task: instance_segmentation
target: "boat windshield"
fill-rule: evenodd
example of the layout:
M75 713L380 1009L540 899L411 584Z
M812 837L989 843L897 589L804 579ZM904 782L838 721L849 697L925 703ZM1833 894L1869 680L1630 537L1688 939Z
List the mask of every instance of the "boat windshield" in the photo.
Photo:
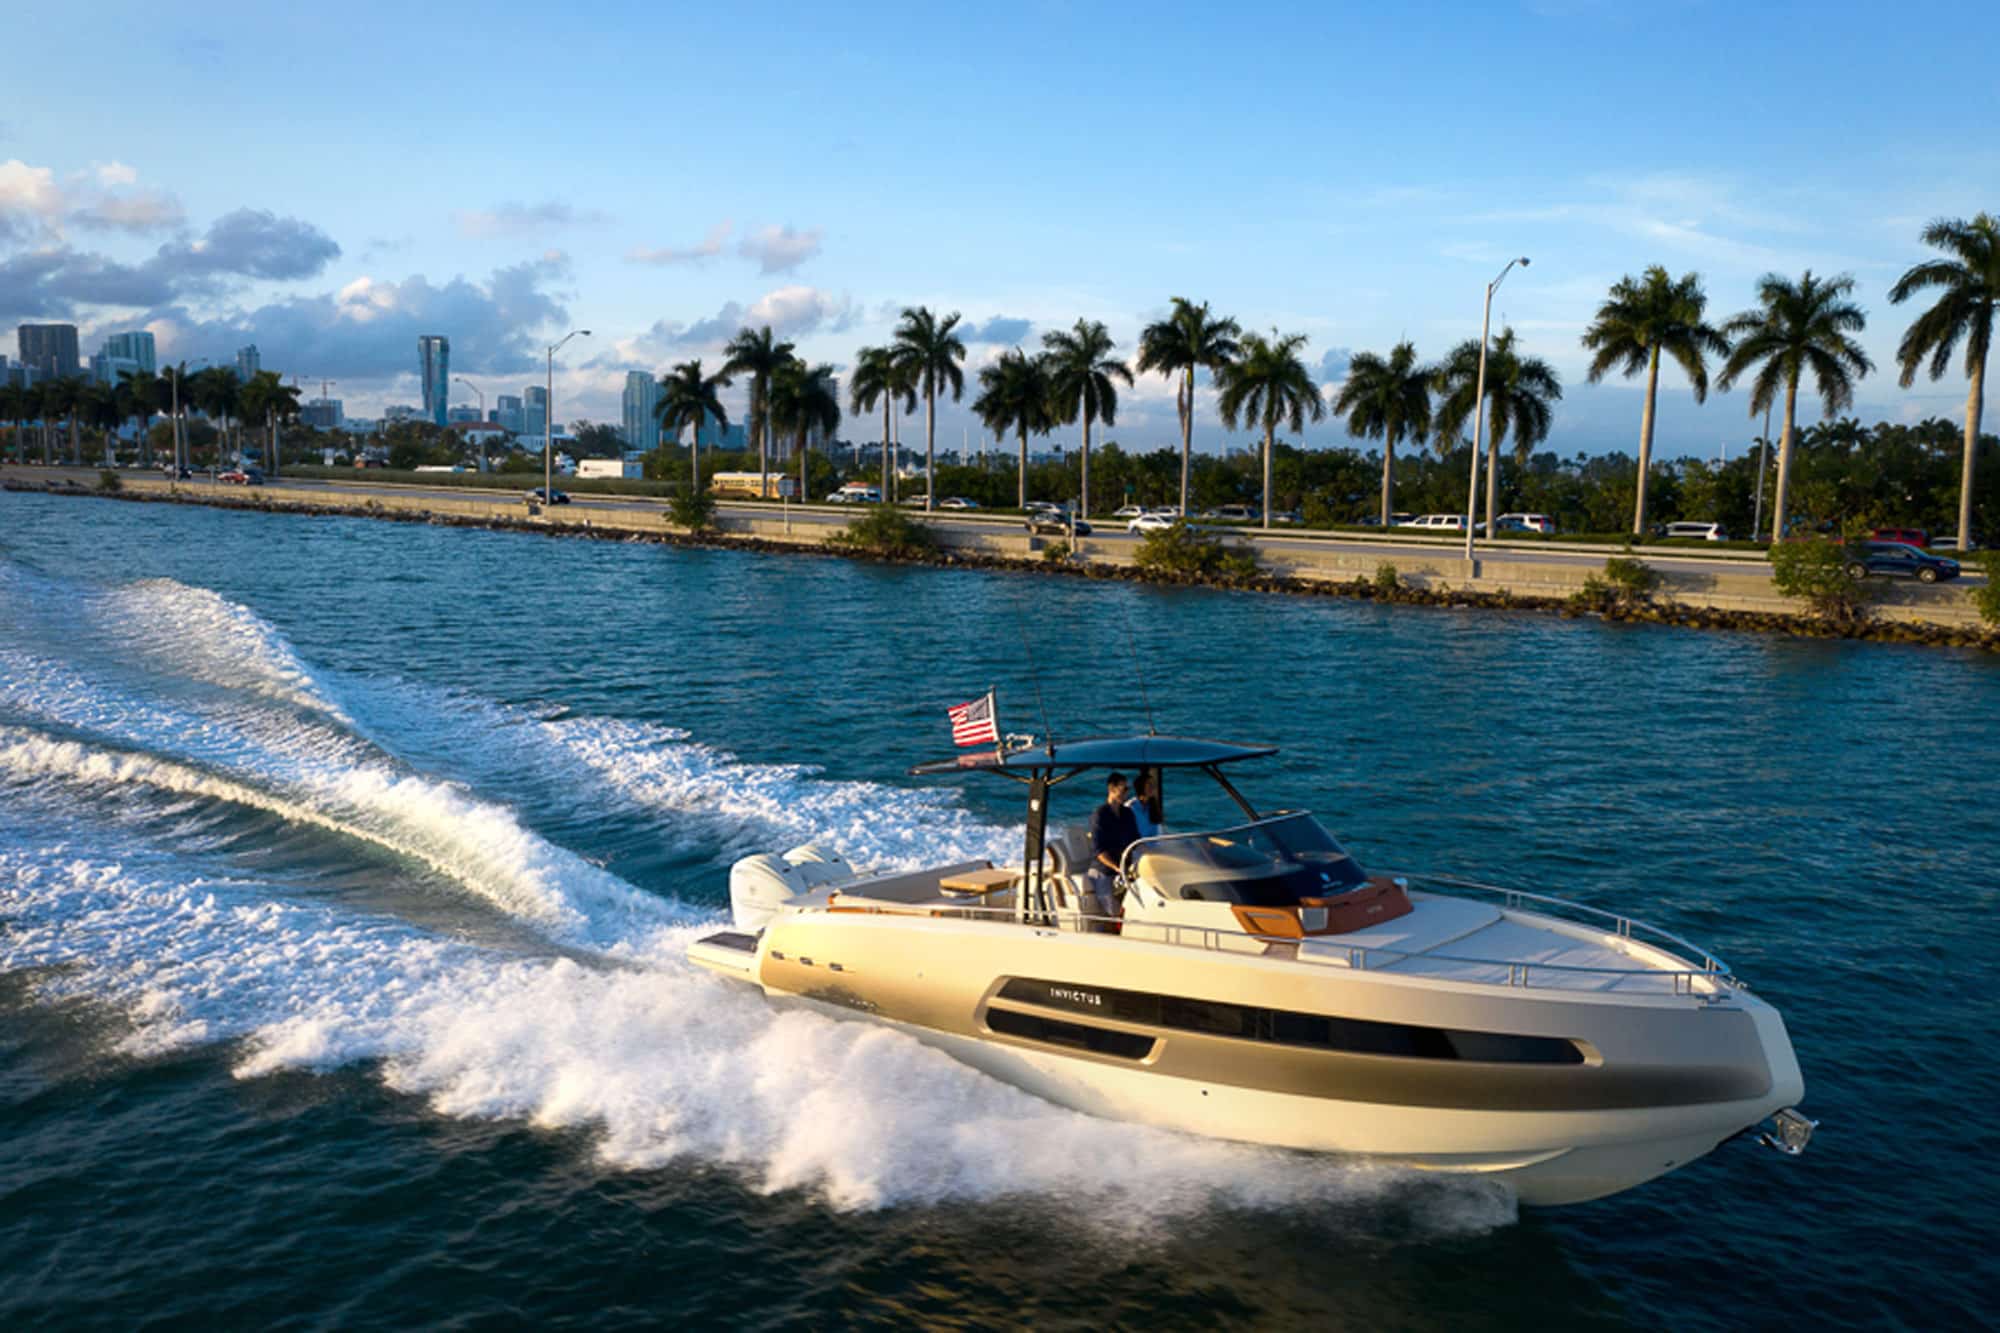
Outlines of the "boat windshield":
M1224 902L1250 906L1288 907L1305 899L1322 898L1361 886L1367 873L1309 813L1291 813L1224 830L1168 835L1135 843L1126 854L1126 873L1171 899Z

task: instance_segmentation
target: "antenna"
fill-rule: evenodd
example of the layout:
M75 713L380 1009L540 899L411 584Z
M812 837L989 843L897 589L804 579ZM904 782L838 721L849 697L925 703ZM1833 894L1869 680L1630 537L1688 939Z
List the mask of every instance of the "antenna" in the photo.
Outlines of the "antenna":
M1029 667L1038 712L1044 728L1045 747L1052 756L1054 749L1054 738L1043 699L1039 676L1039 670L1034 658L1031 641L1027 629L1025 618L1018 603L1015 607L1018 628L1023 644L1025 657Z
M1123 608L1128 642L1128 654L1131 659L1140 689L1148 727L1148 736L1158 735L1150 703L1150 699L1142 659L1136 651L1129 605Z

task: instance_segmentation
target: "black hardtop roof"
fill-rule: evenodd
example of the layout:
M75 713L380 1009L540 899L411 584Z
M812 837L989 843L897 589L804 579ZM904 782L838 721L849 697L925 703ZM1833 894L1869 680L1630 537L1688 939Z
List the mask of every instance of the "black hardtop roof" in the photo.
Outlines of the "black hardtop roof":
M1075 771L1094 768L1205 767L1277 754L1276 746L1244 745L1197 738L1145 735L1141 736L1084 739L1011 750L1002 755L990 749L972 750L950 759L922 763L910 771L917 776L959 772L1057 770Z

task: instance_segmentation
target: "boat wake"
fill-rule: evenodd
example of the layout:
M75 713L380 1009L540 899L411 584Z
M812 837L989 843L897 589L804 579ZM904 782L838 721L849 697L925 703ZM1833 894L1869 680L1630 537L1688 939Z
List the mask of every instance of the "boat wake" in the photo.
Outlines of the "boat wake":
M993 1081L891 1029L783 1009L690 967L682 950L719 909L632 884L537 829L565 827L566 808L613 806L616 821L688 854L705 883L740 849L814 838L865 864L893 866L940 854L1008 855L1017 833L983 823L945 793L828 780L808 768L748 763L665 728L615 719L557 716L406 682L320 671L256 614L204 590L159 580L105 591L58 582L0 560L0 598L21 610L0 625L0 972L31 972L34 994L111 1013L108 1058L157 1059L194 1046L222 1046L240 1078L361 1066L445 1116L512 1119L587 1132L609 1168L724 1165L757 1191L803 1191L840 1210L1004 1200L1082 1202L1075 1215L1141 1232L1162 1218L1236 1207L1335 1216L1387 1207L1428 1234L1505 1225L1515 1213L1506 1193L1467 1182L1412 1184L1399 1172L1191 1138L1071 1113ZM511 942L439 925L413 904L437 894L514 932ZM373 876L365 903L327 886Z

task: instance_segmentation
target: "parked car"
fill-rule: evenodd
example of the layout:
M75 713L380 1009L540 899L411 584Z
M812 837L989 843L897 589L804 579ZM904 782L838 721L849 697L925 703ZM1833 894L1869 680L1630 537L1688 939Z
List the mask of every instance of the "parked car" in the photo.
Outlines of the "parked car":
M1073 520L1065 511L1039 510L1028 515L1025 527L1032 534L1068 536L1073 532L1078 536L1091 536L1092 529L1088 522L1078 519Z
M1121 520L1135 520L1148 512L1145 507L1134 504L1127 504L1114 511L1112 517Z
M1664 539L1690 539L1712 541L1727 541L1728 536L1719 523L1709 522L1680 521L1667 524L1656 531Z
M1527 532L1548 535L1555 534L1556 526L1552 519L1545 514L1524 512L1499 514L1495 521L1496 528L1501 531Z
M218 474L217 481L223 483L245 485L262 485L264 478L258 469L238 467Z
M902 507L908 508L925 509L929 507L929 496L920 494L903 498L897 503Z
M1152 512L1141 512L1126 525L1128 533L1141 534L1169 530L1180 521L1176 516Z
M1959 540L1957 534L1944 534L1932 538L1928 544L1929 548L1934 550L1957 549ZM1982 549L1979 543L1975 540L1968 544L1967 551L1975 551Z
M1249 506L1242 504L1226 504L1207 511L1202 517L1223 522L1255 522L1259 515Z
M1926 584L1959 577L1962 568L1957 561L1940 557L1905 543L1867 541L1853 544L1849 549L1848 574L1857 579L1873 576L1914 578Z
M559 505L572 503L569 495L559 489L553 491L552 496L541 487L537 487L525 492L526 499L533 502Z
M1928 532L1920 529L1901 527L1877 529L1871 533L1869 540L1876 542L1901 543L1922 549L1932 545Z
M952 496L945 499L939 503L938 508L942 510L971 511L982 508L977 502L965 497Z
M1299 526L1303 524L1303 518L1299 511L1293 510L1273 510L1270 516L1270 523L1274 526Z
M1464 532L1466 524L1465 515L1453 514L1427 514L1397 525L1403 528L1436 531L1447 531Z
M1032 500L1027 502L1024 508L1028 513L1045 512L1057 513L1065 512L1062 506L1050 501Z
M1406 526L1412 522L1416 516L1412 513L1405 511L1391 511L1389 527L1396 527ZM1360 526L1381 527L1382 523L1379 513L1367 515L1359 520Z

